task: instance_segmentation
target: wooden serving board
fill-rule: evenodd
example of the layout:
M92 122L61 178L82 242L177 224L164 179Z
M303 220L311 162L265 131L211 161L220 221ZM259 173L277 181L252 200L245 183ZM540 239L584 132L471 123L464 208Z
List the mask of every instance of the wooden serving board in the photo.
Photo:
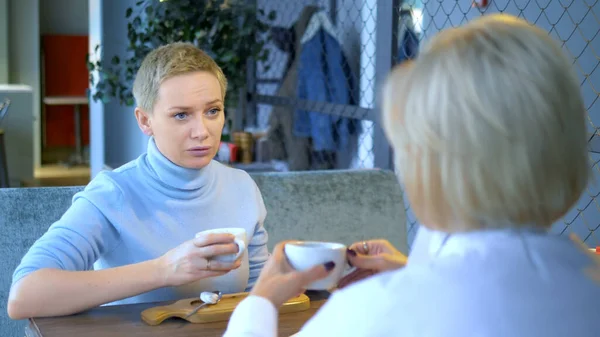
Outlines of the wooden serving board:
M193 298L180 300L170 305L153 307L145 310L141 313L142 320L147 324L153 326L158 325L168 318L176 317L185 319L191 323L209 323L229 320L231 315L238 304L250 294L245 292L243 293L228 294L223 295L219 303L212 305L208 305L202 308L196 313L187 318L184 318L195 309L194 308L203 303L199 298ZM292 298L279 308L279 313L287 313L303 311L310 308L310 299L304 293L299 296Z

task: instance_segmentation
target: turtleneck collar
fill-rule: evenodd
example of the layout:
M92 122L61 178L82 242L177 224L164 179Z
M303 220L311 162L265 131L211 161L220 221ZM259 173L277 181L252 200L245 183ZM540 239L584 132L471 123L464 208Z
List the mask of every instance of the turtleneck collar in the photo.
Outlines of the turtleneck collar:
M188 191L190 192L202 190L212 183L214 179L214 168L215 164L212 160L206 167L199 169L191 169L182 167L172 162L160 152L155 142L154 137L150 137L147 149L147 153L143 161L150 176L149 178L155 180L161 185L169 189L183 192Z

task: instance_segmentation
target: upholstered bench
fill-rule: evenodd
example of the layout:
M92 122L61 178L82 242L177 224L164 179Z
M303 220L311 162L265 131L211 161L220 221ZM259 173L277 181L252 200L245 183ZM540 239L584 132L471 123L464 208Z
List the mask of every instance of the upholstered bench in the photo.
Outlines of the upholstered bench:
M263 195L268 214L265 225L269 233L269 250L281 240L292 239L335 241L347 244L369 238L386 238L402 251L408 254L404 206L400 187L393 172L376 170L358 171L325 171L252 174ZM68 187L0 189L0 336L23 336L24 322L12 321L8 318L6 311L7 298L13 272L27 250L47 229L54 222L59 219L70 205L72 196L84 186Z

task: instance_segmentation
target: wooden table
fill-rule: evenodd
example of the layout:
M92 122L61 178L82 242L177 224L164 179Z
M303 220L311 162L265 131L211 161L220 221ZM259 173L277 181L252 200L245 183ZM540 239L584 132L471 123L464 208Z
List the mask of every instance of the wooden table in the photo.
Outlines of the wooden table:
M133 337L138 336L151 337L155 336L184 337L190 336L199 337L222 337L228 322L218 322L206 324L192 324L180 319L170 319L157 326L148 326L140 319L140 313L147 308L168 303L146 303L138 304L100 307L80 314L68 316L51 318L37 318L29 320L29 325L26 329L25 337L55 337L84 336L88 337L121 336ZM298 332L301 327L326 301L329 293L317 292L306 293L311 300L311 309L302 312L279 315L279 336L289 336Z

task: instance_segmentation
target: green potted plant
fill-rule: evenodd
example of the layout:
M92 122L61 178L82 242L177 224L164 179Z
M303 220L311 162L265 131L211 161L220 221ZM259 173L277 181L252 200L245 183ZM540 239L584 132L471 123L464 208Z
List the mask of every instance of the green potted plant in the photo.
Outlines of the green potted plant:
M129 42L126 59L122 59L117 55L112 56L110 63L106 65L97 54L93 58L88 55L88 67L91 85L95 90L91 98L95 101L107 102L115 98L122 104L129 106L134 104L132 89L133 79L144 57L153 49L164 44L181 41L191 42L211 55L222 68L228 79L229 84L225 102L226 108L235 109L238 105L239 96L246 85L248 60L265 61L269 55L265 45L268 41L268 22L275 20L275 12L266 13L244 0L140 0L123 14L129 20L127 34ZM96 46L94 54L100 53L100 46Z

